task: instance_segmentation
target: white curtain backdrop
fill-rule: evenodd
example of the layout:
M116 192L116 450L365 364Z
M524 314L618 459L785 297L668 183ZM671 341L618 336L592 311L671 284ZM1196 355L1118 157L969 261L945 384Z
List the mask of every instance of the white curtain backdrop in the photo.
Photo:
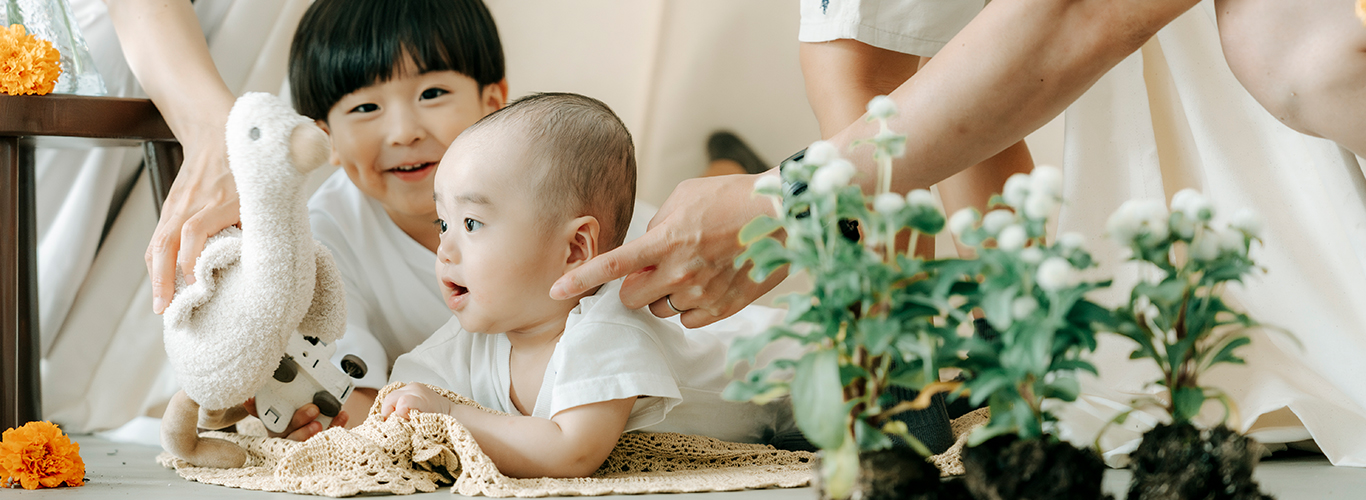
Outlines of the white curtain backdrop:
M573 91L604 100L625 121L637 144L640 199L655 205L661 204L679 181L701 174L706 163L704 141L714 129L729 128L742 136L772 165L818 138L818 128L806 100L797 54L798 4L789 0L577 0L568 3L486 0L498 25L506 56L511 97L538 91ZM142 256L156 221L145 180L129 186L140 152L121 149L115 158L52 161L46 183L40 169L41 278L44 414L76 433L115 428L137 417L159 417L176 385L165 364L160 317L150 313L150 289ZM288 45L308 0L199 0L195 4L218 68L233 91L283 92ZM141 95L122 58L101 0L71 0L104 77L115 95ZM1036 161L1061 164L1061 119L1029 138ZM130 193L103 243L96 236L119 186ZM83 192L67 181L78 174L101 177L88 183L99 188ZM143 426L124 437L155 440L155 425ZM315 187L332 169L315 171ZM797 279L777 292L802 287Z

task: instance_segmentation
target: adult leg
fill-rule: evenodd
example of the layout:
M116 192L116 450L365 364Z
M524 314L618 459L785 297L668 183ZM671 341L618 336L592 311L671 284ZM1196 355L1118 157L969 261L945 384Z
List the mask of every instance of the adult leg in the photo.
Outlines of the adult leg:
M1216 0L1220 38L1230 69L1251 95L1280 121L1303 133L1332 140L1359 155L1366 155L1366 26L1354 15L1350 3L1342 0Z

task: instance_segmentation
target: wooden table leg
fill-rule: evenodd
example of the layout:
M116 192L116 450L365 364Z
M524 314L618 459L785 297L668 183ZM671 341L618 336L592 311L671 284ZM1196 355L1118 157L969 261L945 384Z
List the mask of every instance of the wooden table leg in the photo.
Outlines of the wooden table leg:
M178 142L164 141L148 141L143 143L144 153L144 165L147 170L153 191L154 202L158 217L183 160L183 150Z
M39 334L37 318L35 180L33 144L19 137L0 137L0 429L12 428L41 418L41 397L39 374Z

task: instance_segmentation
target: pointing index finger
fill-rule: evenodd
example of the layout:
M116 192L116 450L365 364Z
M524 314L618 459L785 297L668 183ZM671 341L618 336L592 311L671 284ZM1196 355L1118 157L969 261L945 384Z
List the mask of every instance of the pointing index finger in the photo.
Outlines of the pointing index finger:
M550 292L551 299L564 300L581 294L595 287L644 268L658 264L667 252L667 246L660 235L662 231L655 228L638 239L595 257L584 264L570 271L556 281Z

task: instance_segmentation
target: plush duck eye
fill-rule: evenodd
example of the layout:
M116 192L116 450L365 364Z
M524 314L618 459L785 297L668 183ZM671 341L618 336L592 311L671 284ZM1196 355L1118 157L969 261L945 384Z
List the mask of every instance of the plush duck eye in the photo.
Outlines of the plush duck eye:
M248 135L251 140L255 140L259 139L260 135L260 129L257 127L252 127L249 131Z
M485 224L476 220L467 217L464 221L465 229L466 227L467 232L473 232L480 228Z

